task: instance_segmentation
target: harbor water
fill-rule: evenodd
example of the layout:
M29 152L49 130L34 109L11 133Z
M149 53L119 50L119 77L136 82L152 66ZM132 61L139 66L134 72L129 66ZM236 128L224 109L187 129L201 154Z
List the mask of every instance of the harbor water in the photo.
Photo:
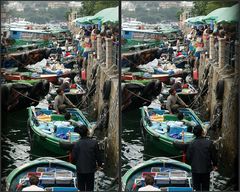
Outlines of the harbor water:
M1 141L2 150L1 181L1 191L5 191L6 183L5 185L5 180L9 173L16 168L24 164L28 163L28 162L37 158L46 156L51 157L56 157L47 151L43 150L40 146L34 146L34 144L31 144L28 133L27 122L28 117L27 109L7 114L2 114L2 124ZM95 191L117 190L117 186L114 181L114 178L109 177L105 175L104 170L102 171L97 171L95 174ZM68 157L57 157L62 160L68 160Z
M139 108L131 111L129 111L122 114L122 155L121 153L122 165L121 174L123 175L131 168L137 165L142 162L152 158L154 157L163 156L171 158L177 160L181 161L181 157L176 157L170 156L162 151L156 151L153 146L149 146L144 144L144 141L141 133L140 122L141 117ZM227 188L226 187L226 186L229 179L221 175L217 172L212 172L211 174L210 189L212 191L221 191Z

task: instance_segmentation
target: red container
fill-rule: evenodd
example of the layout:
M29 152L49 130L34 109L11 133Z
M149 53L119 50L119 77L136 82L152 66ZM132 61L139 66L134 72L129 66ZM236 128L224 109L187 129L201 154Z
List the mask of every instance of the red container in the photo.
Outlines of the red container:
M43 174L40 172L28 172L27 175L28 178L32 176L33 175L37 176L38 177L39 177Z
M196 68L193 72L193 80L198 80L198 72Z
M148 175L152 175L154 178L156 176L156 172L142 172L142 177L145 178L147 174Z
M84 68L81 72L81 76L82 80L86 80L86 72Z

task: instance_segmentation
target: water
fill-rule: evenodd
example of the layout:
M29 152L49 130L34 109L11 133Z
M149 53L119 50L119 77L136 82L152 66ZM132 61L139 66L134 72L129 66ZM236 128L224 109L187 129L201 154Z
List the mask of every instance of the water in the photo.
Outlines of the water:
M180 160L181 162L181 159L169 156L169 155L161 151L156 151L153 146L151 146L145 145L142 137L140 125L140 121L141 117L139 108L122 114L122 152L121 156L122 162L122 176L131 168L137 165L142 162L147 160L153 157L160 156L164 156L172 158L176 160ZM210 190L219 191L221 191L226 188L227 181L230 179L222 176L217 172L212 172L211 177L212 178L210 182ZM230 186L229 190L233 190Z
M27 121L28 117L27 110L21 110L21 111L10 113L12 114L2 114L2 130L1 135L2 153L2 157L1 162L2 160L1 173L1 191L4 191L5 187L5 180L9 173L14 169L26 163L39 157L48 156L52 156L52 154L42 149L41 147L30 144L27 128ZM111 189L112 190L116 190L118 185L114 184L114 179L105 175L104 171L97 171L95 174L95 190L104 191ZM58 158L62 160L67 160L67 158Z

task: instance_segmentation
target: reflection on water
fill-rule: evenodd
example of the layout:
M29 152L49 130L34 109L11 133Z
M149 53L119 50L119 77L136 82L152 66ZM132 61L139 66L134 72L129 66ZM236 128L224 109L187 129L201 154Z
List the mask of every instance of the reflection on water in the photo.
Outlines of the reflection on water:
M1 159L2 163L1 168L1 191L4 191L5 187L5 180L9 173L14 169L26 163L39 157L48 156L50 157L54 155L40 147L30 143L28 133L27 127L27 123L28 115L27 110L21 110L23 111L14 112L10 114L2 114L2 122L1 139L2 155ZM117 186L114 182L114 179L105 175L103 171L97 171L95 175L95 190L105 191L110 189L113 190L117 190ZM66 160L69 158L59 158L62 160Z
M147 160L153 157L162 156L173 158L167 154L162 151L157 150L151 145L144 144L144 143L141 132L140 123L141 116L140 111L141 110L137 109L132 111L126 112L122 114L122 151L121 155L122 163L122 167L121 171L122 176L131 168L137 165L142 162ZM229 179L218 174L220 173L216 172L212 172L211 177L210 186L210 190L220 191L224 189ZM174 157L175 160L177 160L181 161L181 158L177 157L179 158Z

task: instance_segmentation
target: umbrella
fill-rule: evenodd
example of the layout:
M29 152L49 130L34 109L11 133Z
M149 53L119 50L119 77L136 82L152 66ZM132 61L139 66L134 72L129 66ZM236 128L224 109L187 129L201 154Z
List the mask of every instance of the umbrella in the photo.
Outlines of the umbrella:
M197 17L192 17L185 20L185 22L193 24L204 23L204 21L202 19L206 16L195 16Z
M117 7L107 8L100 11L93 16L91 20L94 21L94 20L96 21L97 20L101 20L102 23L105 23L110 22L115 23L119 21L118 12L118 5Z
M76 18L76 19L72 21L80 24L92 24L91 19L93 19L93 16L84 16L86 17L84 17Z
M202 20L208 23L212 20L213 20L217 23L224 22L232 23L230 22L238 22L239 16L239 4L237 4L231 7L227 7L219 8L211 12L206 16Z
M223 14L219 15L219 16L216 20L217 23L225 22L230 23L237 23L239 19L240 16L239 11L239 3L231 7L229 7L227 12Z

